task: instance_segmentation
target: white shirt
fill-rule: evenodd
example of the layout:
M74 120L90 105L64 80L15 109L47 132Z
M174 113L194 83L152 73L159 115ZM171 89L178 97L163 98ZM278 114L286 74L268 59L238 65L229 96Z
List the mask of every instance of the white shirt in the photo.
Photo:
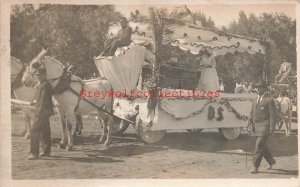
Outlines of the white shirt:
M286 72L287 70L287 62L284 62L283 65L283 71Z

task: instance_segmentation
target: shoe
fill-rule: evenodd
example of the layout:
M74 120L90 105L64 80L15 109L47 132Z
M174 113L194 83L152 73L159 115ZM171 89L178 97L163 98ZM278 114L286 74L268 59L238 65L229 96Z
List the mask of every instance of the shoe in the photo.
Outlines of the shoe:
M274 159L273 163L269 164L270 165L266 168L269 170L271 170L274 164L275 166L276 162Z
M42 153L38 156L43 157L49 157L50 155L50 153Z
M38 159L38 155L36 155L32 154L28 156L28 160L34 160Z
M250 172L251 174L255 174L258 173L258 168L254 167L256 168L253 168Z

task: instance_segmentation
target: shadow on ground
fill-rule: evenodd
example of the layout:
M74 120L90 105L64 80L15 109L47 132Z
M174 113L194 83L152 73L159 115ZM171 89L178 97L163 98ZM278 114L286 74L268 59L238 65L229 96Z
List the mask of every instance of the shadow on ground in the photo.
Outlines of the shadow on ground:
M90 154L95 154L103 156L120 157L124 156L127 157L143 154L156 151L161 151L167 149L176 149L188 151L193 151L213 153L227 153L236 154L232 151L233 150L243 150L240 152L235 152L238 154L245 154L245 152L252 153L255 145L255 137L247 135L242 135L238 138L234 140L226 140L218 132L202 132L197 134L193 134L182 132L176 133L167 133L162 141L154 145L144 144L144 145L137 141L136 134L124 134L120 136L112 136L112 144L107 148L102 150L96 149L82 148L81 150ZM277 157L282 156L289 156L298 154L297 136L293 135L289 137L285 137L284 134L277 133L269 137L268 144L273 156ZM98 141L100 136L81 136L75 138L76 144L74 145L97 145L101 146ZM60 139L54 139L52 143L58 143Z
M238 138L234 140L227 140L223 138L220 134L212 132L203 132L198 134L182 133L168 133L163 140L156 145L165 146L169 148L190 151L210 152L214 153L229 150L237 150L239 149L245 152L253 152L255 141L255 137L247 135L242 135ZM297 136L286 137L282 134L275 134L269 137L268 142L269 147L274 157L283 156L289 156L293 155L298 154Z
M269 171L259 171L259 173L264 173L278 175L291 175L298 176L298 170L293 170L277 169L273 169Z

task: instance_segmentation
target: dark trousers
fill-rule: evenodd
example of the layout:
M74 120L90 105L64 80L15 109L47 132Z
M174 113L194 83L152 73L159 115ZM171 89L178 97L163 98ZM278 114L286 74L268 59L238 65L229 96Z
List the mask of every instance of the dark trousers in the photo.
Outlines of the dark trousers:
M116 40L114 41L113 41L110 48L110 53L109 51L110 55L110 56L114 56L115 53L118 47L122 47L127 46L132 42L128 41L128 42Z
M267 143L268 136L258 136L256 139L255 149L253 155L253 163L254 167L259 168L262 158L266 158L265 159L270 165L272 164L275 164L275 161L273 157L268 148Z
M41 142L42 148L42 153L49 154L51 153L51 145L50 126L49 117L44 117L46 118L40 119L36 118L32 126L31 131L31 136L30 153L35 155L39 155L39 148Z
M288 76L283 74L279 74L275 76L275 82L278 83L282 83L287 77Z

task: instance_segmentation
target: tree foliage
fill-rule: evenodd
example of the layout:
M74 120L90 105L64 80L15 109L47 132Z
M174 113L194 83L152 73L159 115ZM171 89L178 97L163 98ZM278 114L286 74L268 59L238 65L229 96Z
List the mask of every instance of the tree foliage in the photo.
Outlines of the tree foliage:
M37 55L42 48L49 48L49 55L53 56L64 63L72 64L79 68L79 71L82 77L87 77L95 72L95 66L92 62L94 56L101 54L109 26L117 22L122 15L115 10L113 5L58 5L42 4L37 8L30 4L12 5L11 18L11 55L22 60L24 62L28 62ZM222 27L222 30L228 33L236 34L256 38L267 44L267 54L265 58L261 55L238 54L221 56L217 58L218 63L217 68L218 72L223 79L229 78L243 81L254 82L262 76L263 63L267 61L267 73L268 79L272 82L279 69L283 56L287 56L288 60L292 63L293 69L296 69L296 21L283 14L273 14L265 13L259 16L253 14L247 15L241 11L238 20L234 21L227 27ZM130 19L134 21L148 21L155 31L155 36L156 50L159 54L163 52L160 45L169 38L167 30L169 26L163 21L170 20L170 18L182 19L191 18L193 22L207 28L216 29L214 21L201 12L192 12L185 6L180 6L178 10L169 14L166 9L159 10L154 8L150 8L149 13L149 17L143 16L138 10L132 13ZM158 59L161 55L157 54Z
M242 10L239 14L239 19L231 23L228 28L223 27L222 30L226 32L256 38L263 42L267 48L266 60L267 66L267 76L269 82L273 82L275 76L278 72L283 56L286 56L289 62L291 62L294 70L296 70L296 21L292 19L284 14L276 14L264 13L258 17L252 14L250 14L248 18ZM256 57L244 55L244 58L237 57L239 61L243 62L243 64L255 61L260 61ZM260 67L258 66L248 73L255 75L257 71ZM255 78L255 76L251 79L249 81L253 81Z
M108 28L112 24L118 21L121 16L120 13L115 11L114 6L110 5L105 5L101 6L95 5L85 5L81 6L75 5L59 5L41 4L37 10L31 5L15 5L12 7L11 22L11 55L21 59L23 61L27 62L34 58L42 48L49 48L49 52L48 55L55 57L63 63L73 64L80 69L80 74L84 77L90 76L91 74L95 73L95 66L92 62L94 56L98 55L102 51Z

